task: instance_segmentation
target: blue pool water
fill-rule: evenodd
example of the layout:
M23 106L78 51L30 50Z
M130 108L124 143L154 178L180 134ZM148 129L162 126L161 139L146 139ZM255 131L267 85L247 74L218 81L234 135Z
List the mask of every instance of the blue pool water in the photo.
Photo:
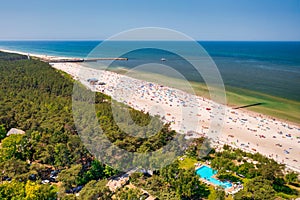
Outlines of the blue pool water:
M229 182L223 182L219 180L212 177L213 176L218 172L207 166L201 166L200 168L196 170L197 176L198 174L201 178L205 179L214 184L222 187L226 189L227 188L233 187L231 186L233 185Z

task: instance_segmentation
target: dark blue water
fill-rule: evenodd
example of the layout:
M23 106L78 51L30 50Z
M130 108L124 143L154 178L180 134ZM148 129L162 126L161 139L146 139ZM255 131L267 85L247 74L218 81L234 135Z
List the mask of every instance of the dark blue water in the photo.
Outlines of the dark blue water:
M232 86L260 92L292 100L300 101L300 42L199 42L213 59L219 70L226 86ZM97 41L0 41L0 48L8 49L40 54L61 56L78 57L85 57L101 42ZM192 66L179 56L171 52L147 48L133 51L122 56L129 57L129 61L115 61L111 66L122 66L128 68L132 68L142 64L154 62L159 63L161 58L168 59L163 64L168 65L182 73L188 80L202 82L203 80L197 76ZM115 49L121 49L133 45L134 47L134 42L115 42L103 52L98 52L98 57L109 57L114 56ZM170 50L178 48L183 49L192 60L195 55L194 49L189 48L189 45L185 42L166 42Z

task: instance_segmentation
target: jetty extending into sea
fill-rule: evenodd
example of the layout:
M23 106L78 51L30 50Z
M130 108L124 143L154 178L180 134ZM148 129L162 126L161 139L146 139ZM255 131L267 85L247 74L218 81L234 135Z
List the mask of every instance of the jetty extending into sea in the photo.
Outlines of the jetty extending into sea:
M43 57L41 60L45 62L57 63L70 62L76 62L74 63L81 62L95 62L103 60L121 60L126 61L129 59L127 58L120 58L122 57L116 58L85 58L87 59L79 58L65 58L49 57Z

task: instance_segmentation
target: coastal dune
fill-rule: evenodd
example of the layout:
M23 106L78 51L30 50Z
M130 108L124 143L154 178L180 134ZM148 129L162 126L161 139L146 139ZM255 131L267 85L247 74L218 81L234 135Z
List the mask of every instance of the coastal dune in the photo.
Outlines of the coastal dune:
M74 63L51 63L52 67L67 73L93 91L101 92L110 96L114 99L138 110L148 112L152 115L159 115L164 122L171 124L171 128L179 133L184 134L188 137L196 137L205 136L211 138L217 148L225 144L253 153L258 152L276 161L285 165L292 170L300 172L299 158L300 152L300 127L272 118L268 116L252 112L246 110L234 109L227 106L217 104L208 99L187 93L177 89L168 87L158 84L133 78L113 72L93 69Z

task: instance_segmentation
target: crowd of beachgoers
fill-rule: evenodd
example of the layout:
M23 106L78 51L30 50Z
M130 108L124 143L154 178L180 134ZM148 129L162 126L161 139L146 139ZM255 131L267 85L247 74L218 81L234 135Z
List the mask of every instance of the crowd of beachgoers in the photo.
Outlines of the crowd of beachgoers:
M300 172L299 164L300 146L300 127L262 114L252 112L242 109L236 109L223 105L218 104L208 99L184 92L180 90L162 85L133 78L110 71L98 70L90 68L74 63L51 63L52 66L69 74L93 91L101 92L110 96L114 99L138 110L148 112L152 115L159 115L164 122L171 124L171 128L179 133L186 134L186 137L196 137L205 136L212 139L217 147L226 144L253 153L258 152L281 163L294 170Z

